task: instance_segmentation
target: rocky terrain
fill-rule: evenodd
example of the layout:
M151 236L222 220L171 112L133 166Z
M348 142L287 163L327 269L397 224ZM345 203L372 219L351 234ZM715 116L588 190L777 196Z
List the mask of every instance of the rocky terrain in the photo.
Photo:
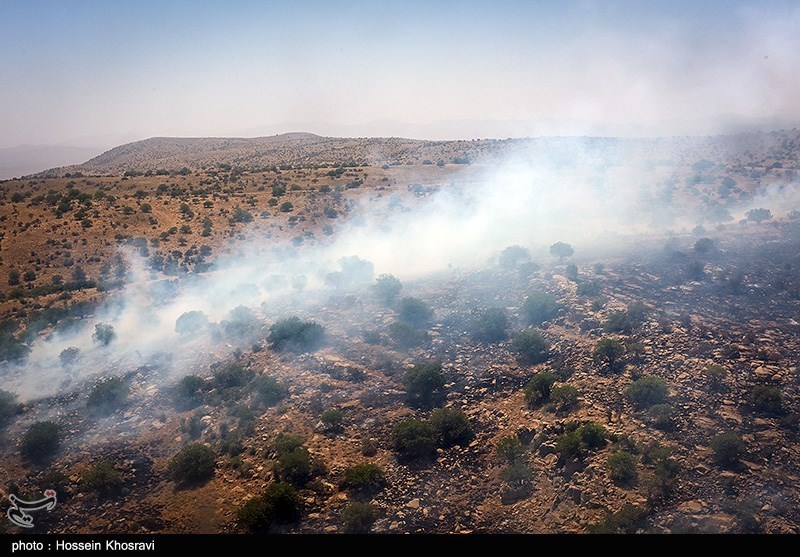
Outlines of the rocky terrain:
M800 527L798 421L800 220L794 195L799 133L795 130L714 138L632 139L559 138L433 142L398 139L340 139L298 134L259 139L154 139L122 146L80 165L0 183L1 318L0 491L33 497L50 487L59 493L56 510L36 513L36 531L75 533L223 532L556 533L613 532L797 532ZM449 191L502 187L486 180L493 168L521 154L568 179L580 177L599 198L623 176L641 206L659 204L659 214L680 214L671 227L603 234L594 244L560 244L530 236L513 245L489 245L491 257L424 272L385 270L355 252L323 263L319 256L361 225L364 207L376 206L412 219ZM296 262L307 255L318 265L301 274ZM39 422L52 422L57 433L45 432Z

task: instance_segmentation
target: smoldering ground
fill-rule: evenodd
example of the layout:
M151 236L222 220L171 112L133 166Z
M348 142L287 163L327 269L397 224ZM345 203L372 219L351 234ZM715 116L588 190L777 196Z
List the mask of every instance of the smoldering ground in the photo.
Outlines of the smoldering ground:
M623 237L686 230L703 222L734 221L754 206L774 207L781 216L798 205L798 188L791 182L772 184L753 195L726 202L724 218L708 217L707 205L671 193L676 189L675 168L632 156L631 160L607 159L585 142L563 140L557 150L546 153L528 152L492 166L476 165L459 177L440 184L429 180L411 193L406 183L381 190L362 191L352 197L351 209L329 238L305 241L300 245L277 242L255 234L231 246L231 255L218 257L209 272L168 279L150 270L147 261L130 248L119 248L128 269L126 285L93 313L64 330L60 329L38 336L31 344L30 356L20 364L6 364L4 372L7 387L25 399L46 396L99 376L114 374L156 362L170 369L159 376L169 381L191 372L201 374L197 362L231 353L242 342L220 333L220 326L232 319L231 312L243 305L264 323L295 314L311 319L334 292L350 291L363 296L376 275L393 274L405 283L451 269L471 269L483 265L507 245L524 245L539 259L549 257L547 247L557 241L567 242L586 254L630 244ZM178 318L191 311L202 312L212 325L191 336L175 331ZM97 341L96 325L111 324L116 335L107 345ZM70 347L78 350L74 363L65 366L59 356Z

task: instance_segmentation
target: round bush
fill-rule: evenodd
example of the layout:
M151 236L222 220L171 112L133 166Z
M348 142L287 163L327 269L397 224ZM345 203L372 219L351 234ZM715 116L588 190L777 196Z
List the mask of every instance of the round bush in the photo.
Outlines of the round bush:
M369 533L377 517L377 513L372 505L360 502L354 502L345 507L341 514L341 519L343 532L349 534L362 534Z
M565 412L577 406L579 394L578 389L571 385L560 385L551 389L550 395L550 399L554 409L559 412Z
M182 409L192 408L198 405L202 402L202 389L205 383L203 379L194 375L187 375L182 378L175 386L172 393L173 403Z
M622 484L630 484L637 478L637 466L635 457L630 453L626 451L617 451L608 456L606 465L609 470L609 474L612 481Z
M261 375L252 382L252 387L259 401L264 405L271 406L276 404L286 397L289 393L287 386L280 382L275 377Z
M399 457L409 460L421 460L430 458L434 456L436 451L436 442L435 435L431 426L427 422L412 418L407 418L395 424L392 430L391 437L392 444Z
M744 442L738 434L731 432L726 432L718 435L711 439L710 446L713 452L713 459L719 465L725 467L733 467L738 463L745 448Z
M17 413L19 406L17 402L17 396L13 393L4 390L0 390L0 427L7 425Z
M469 440L472 436L471 426L466 416L462 410L455 408L436 408L431 414L429 420L431 426L436 436L439 446L444 447L449 447Z
M407 297L400 300L398 304L397 311L398 319L415 327L426 327L430 322L433 317L433 311L426 303L419 299L410 297Z
M548 371L544 371L535 374L527 384L525 388L525 398L529 405L539 404L549 400L551 393L551 389L556 380L556 376L552 373Z
M529 293L523 304L522 310L526 317L529 324L534 326L538 326L545 322L555 318L563 306L557 300L556 296L547 292L535 291Z
M101 462L96 464L81 476L81 485L88 490L93 491L101 495L108 495L118 490L123 483L123 476L110 462Z
M382 484L385 479L385 474L382 467L374 463L360 463L345 469L342 483L343 487L355 490L367 490L375 488Z
M549 357L549 345L542 335L537 331L530 329L518 333L513 340L511 345L512 351L516 353L518 358L521 363L532 365L546 361Z
M521 441L517 435L507 435L498 440L495 446L495 452L499 458L511 464L518 460L525 452L525 448Z
M171 478L177 482L200 482L213 477L216 461L216 452L211 448L202 444L196 443L187 446L180 450L171 460L168 467L168 471Z
M111 412L122 404L125 400L128 394L129 388L127 383L121 377L111 377L99 381L91 390L88 398L87 405L91 408L102 411Z
M657 404L662 404L666 402L668 394L668 388L663 379L653 376L645 376L633 382L628 388L626 392L631 401L637 408L641 409L648 408Z
M489 308L481 312L471 323L472 337L481 342L492 343L504 340L508 337L508 331L509 324L507 315L504 309L500 308Z
M404 383L406 387L408 401L411 405L421 407L429 407L443 400L445 395L445 378L443 373L441 364L437 363L430 364L417 364L406 372L404 379Z
M761 413L775 415L780 413L782 409L783 398L780 389L774 386L762 385L756 385L752 390L749 397L749 402L753 409Z
M41 461L52 455L57 451L60 441L59 426L51 421L35 422L28 430L22 439L19 447L22 456L32 461Z
M237 512L237 517L241 525L253 532L266 531L274 523L288 523L296 521L301 516L301 500L294 487L288 484L280 482L275 482L267 487L263 494L247 501Z

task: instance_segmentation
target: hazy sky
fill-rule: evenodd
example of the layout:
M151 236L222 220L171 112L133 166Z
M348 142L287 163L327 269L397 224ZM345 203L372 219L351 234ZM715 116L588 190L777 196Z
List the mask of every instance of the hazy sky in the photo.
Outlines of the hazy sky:
M156 136L247 135L288 131L296 123L318 133L402 135L413 130L429 136L485 136L530 132L531 122L545 122L543 130L590 132L609 124L624 132L626 124L660 124L666 132L690 131L719 115L800 121L800 1L525 1L381 1L201 2L125 0L73 1L0 0L0 145L78 143L97 145ZM424 126L411 129L396 122Z

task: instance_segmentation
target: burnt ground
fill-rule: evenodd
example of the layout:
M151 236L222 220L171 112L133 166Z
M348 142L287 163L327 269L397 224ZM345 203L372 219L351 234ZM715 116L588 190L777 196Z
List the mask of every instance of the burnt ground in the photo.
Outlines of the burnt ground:
M798 245L797 224L762 225L754 234L721 234L718 251L703 255L705 276L688 281L685 269L699 254L664 250L664 242L643 239L637 256L622 254L599 261L577 259L578 281L565 278L565 264L548 265L529 275L494 265L478 271L447 274L406 285L404 292L424 300L436 310L429 344L400 350L384 331L395 312L379 304L369 290L331 295L313 314L327 328L328 344L316 352L296 356L244 349L235 357L248 368L277 378L289 386L289 396L273 407L259 410L239 456L219 455L215 477L202 485L178 486L166 477L167 462L188 439L185 422L196 413L206 425L197 439L219 448L221 424L236 428L236 405L251 403L246 393L239 399L180 412L173 407L167 388L155 388L159 367L137 369L126 375L132 387L126 405L100 418L76 402L79 392L30 402L5 434L3 472L22 489L34 490L48 471L59 470L67 476L58 507L40 526L58 532L241 532L236 520L237 507L274 480L272 442L280 431L301 435L314 458L322 464L317 476L298 486L304 504L303 519L282 529L299 532L335 532L340 528L339 513L354 496L339 486L344 468L364 460L380 464L386 472L386 485L369 499L380 515L372 530L379 532L580 532L630 503L645 509L644 530L724 532L754 528L767 532L795 532L798 524L797 373L798 286L793 277ZM434 461L417 465L399 462L390 444L390 427L402 417L428 414L405 403L402 374L412 362L441 361L448 379L446 404L464 409L475 437L462 445L439 450ZM552 351L547 361L532 366L516 363L507 340L491 344L476 342L468 333L470 319L477 307L505 307L516 330L525 324L521 305L527 292L551 291L564 306L557 317L541 325ZM32 467L14 455L14 439L45 407L65 430L64 449L46 466ZM624 390L635 378L645 375L661 376L669 386L669 403L675 410L673 429L659 430L625 398ZM523 497L508 497L493 446L500 437L516 432L530 442L525 457L534 474ZM579 406L566 414L527 405L522 389L533 374L546 368L580 391ZM569 421L595 421L605 426L609 443L575 461L562 461L552 447ZM669 448L680 468L673 491L654 498L648 486L655 466L645 457L654 442ZM115 463L125 482L115 495L100 496L81 488L81 473L100 459ZM712 460L708 440L722 431L738 431L747 448L738 466L723 469ZM590 352L598 339L610 336L623 340L629 348L623 369L610 372L593 363ZM616 485L609 477L605 462L609 454L622 446L637 456L638 480L630 485ZM607 333L602 326L611 312L638 301L647 305L646 318L629 332ZM749 396L753 386L775 385L783 396L782 409L769 415L751 407ZM336 407L345 413L341 431L327 431L318 420L322 410ZM713 362L729 371L719 388L712 389L702 370ZM367 344L359 338L362 330L381 330L380 344ZM592 282L601 288L590 297L576 294L578 285ZM361 453L364 439L376 441L377 453L367 458Z
M452 270L403 284L402 296L418 297L435 311L425 336L407 347L392 334L397 308L380 302L368 284L325 290L304 308L253 306L258 321L242 340L223 335L218 328L182 342L201 355L190 371L165 354L142 365L110 362L62 384L56 396L26 398L0 434L0 485L4 501L9 493L35 494L55 486L60 501L54 512L36 515L37 532L245 532L236 512L280 476L274 439L282 432L301 436L311 456L311 471L295 485L302 503L301 519L271 528L290 532L342 532L341 512L354 500L368 501L378 513L373 532L585 532L598 525L617 531L662 532L798 532L798 334L800 226L790 216L758 222L745 222L665 235L630 236L614 250L593 254L580 250L562 262L546 255L537 258L538 267L508 268L491 261L478 269ZM401 163L397 165L293 167L237 171L236 166L162 174L77 176L4 181L0 203L2 273L34 271L35 278L2 288L4 359L14 359L14 348L41 340L55 328L93 318L97 305L119 293L130 276L118 249L135 249L148 260L158 288L177 289L194 274L212 272L215 257L233 252L252 230L273 242L323 243L363 196L400 195L411 208L441 187L469 178L474 166ZM686 167L657 167L653 192L680 200L747 201L769 183L793 180L796 150L788 135L780 147L712 164L688 158ZM446 381L444 405L464 410L474 436L454 446L438 448L434 460L415 463L399 459L390 439L393 426L407 416L427 418L432 410L409 405L403 379L409 367L421 362L441 362ZM530 366L516 360L511 338L527 326L524 299L536 291L554 294L561 308L546 321L534 323L551 346L546 360ZM297 312L325 326L325 343L317 350L299 354L274 351L266 340L272 323ZM182 447L195 442L207 444L217 453L214 476L201 484L177 484L168 475L169 462ZM534 374L547 370L578 391L578 405L563 411L525 401L524 388ZM251 379L232 389L214 383L214 371L223 363L237 363L257 376L273 377L288 388L288 395L270 405L258 400ZM625 391L636 379L652 375L665 380L672 417L666 425L632 404ZM47 419L60 425L61 445L48 461L35 463L22 458L17 445L32 422ZM515 433L525 445L521 460L531 471L530 480L514 483L500 477L506 465L494 452L497 441ZM592 421L605 427L604 444L571 457L559 450L559 438L577 426ZM385 472L385 482L371 494L355 494L341 485L345 469L360 462L376 462ZM125 400L101 413L87 406L88 394L98 376L120 376L128 389ZM482 309L503 308L509 320L509 339L485 343L472 337L472 323ZM202 400L189 409L173 403L173 385L187 371L204 379ZM732 431L740 435L745 447L737 463L716 463L710 444L716 434ZM619 366L610 370L593 359L592 350L602 338L620 339L626 350ZM634 455L636 478L627 483L611 481L607 457L622 449ZM86 474L99 462L111 463L119 477L108 492L89 487ZM641 317L620 330L609 330L609 319L641 301ZM775 387L781 404L766 409L752 399L754 387ZM328 428L319 417L331 407L343 411L340 428ZM716 384L704 373L710 363L726 371ZM249 211L253 221L233 219L237 207ZM703 236L714 240L709 249L694 247ZM20 372L4 363L4 377ZM55 274L70 288L53 287ZM294 205L289 212L278 209L287 200ZM706 144L704 155L720 154ZM72 276L79 265L87 277Z

